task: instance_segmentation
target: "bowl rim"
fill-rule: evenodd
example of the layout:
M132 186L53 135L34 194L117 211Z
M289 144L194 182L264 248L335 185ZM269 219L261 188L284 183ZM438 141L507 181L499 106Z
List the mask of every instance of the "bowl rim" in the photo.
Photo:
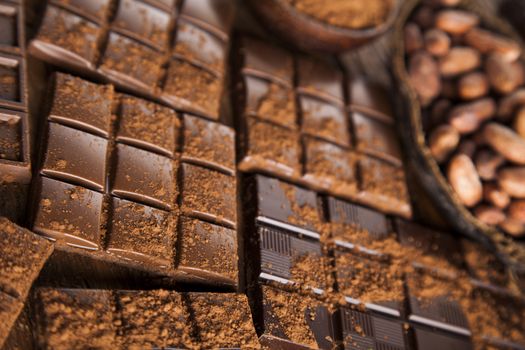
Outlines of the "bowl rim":
M287 3L283 0L253 0L256 2L272 2L282 10L287 12L301 22L307 24L312 27L316 27L330 34L355 38L366 38L375 36L385 32L390 28L391 28L399 14L404 0L391 0L393 6L388 16L380 25L358 29L343 27L329 24L321 20L306 14L298 10L293 6Z

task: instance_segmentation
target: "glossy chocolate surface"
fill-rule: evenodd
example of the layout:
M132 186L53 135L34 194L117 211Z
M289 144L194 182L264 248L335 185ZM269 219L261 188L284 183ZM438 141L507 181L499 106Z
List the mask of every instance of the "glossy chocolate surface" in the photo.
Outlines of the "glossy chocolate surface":
M238 64L238 84L234 94L243 152L239 168L245 172L267 173L301 185L347 198L397 215L410 216L411 212L401 159L399 143L393 129L392 111L384 108L391 105L387 95L378 85L362 83L355 86L354 99L348 99L343 88L347 80L341 69L331 62L300 56L296 56L278 47L250 37L241 37L239 41ZM361 102L362 109L353 110L352 104ZM292 82L296 82L295 89Z
M238 280L236 224L237 220L234 133L230 128L189 114L181 115L169 108L128 95L115 94L112 85L95 84L69 75L56 73L50 113L44 124L46 131L43 135L39 176L34 185L32 216L32 230L57 241L57 245L91 250L92 259L106 261L178 280L193 281L204 284L235 286Z
M174 0L98 0L93 2L80 0L70 1L53 0L47 5L43 20L37 35L29 46L29 52L48 63L68 68L78 74L86 75L115 84L120 88L170 105L180 110L199 114L211 119L219 119L220 104L224 82L226 55L234 10L232 1L226 0L220 2L207 0L187 1L181 5L180 12L176 11Z

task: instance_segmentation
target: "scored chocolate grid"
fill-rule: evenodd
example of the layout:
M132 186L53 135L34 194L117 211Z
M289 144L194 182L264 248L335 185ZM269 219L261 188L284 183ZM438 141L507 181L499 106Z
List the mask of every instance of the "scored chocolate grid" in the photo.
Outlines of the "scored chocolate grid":
M363 98L362 87L350 87L350 93L355 92L356 96L351 95L347 104L344 93L345 77L340 71L322 62L303 57L294 57L288 52L247 37L241 39L240 50L243 56L240 76L246 109L238 112L244 143L244 156L239 168L244 171L267 172L301 184L305 184L317 190L326 191L398 214L410 215L410 208L399 151L399 146L395 138L391 111L382 107L369 107L375 102ZM359 85L359 81L349 81L350 85ZM398 188L393 188L388 183L395 183Z
M73 152L83 152L96 139L106 144L108 151L101 149L99 162L107 165L102 173L101 181L87 182L85 178L71 177L67 170L79 170L69 167L71 158L77 160L70 154L52 154L48 146L41 173L41 192L52 186L64 187L74 192L68 192L72 199L83 201L87 211L83 215L89 216L89 211L99 216L97 221L104 221L103 208L109 207L108 230L104 240L100 241L101 232L97 228L99 222L92 222L88 225L95 234L87 235L72 224L75 232L64 232L64 227L41 227L43 216L50 206L60 206L62 202L50 203L48 199L42 197L33 230L62 241L65 237L68 244L89 249L105 249L127 260L134 260L135 251L140 261L150 260L160 267L170 267L174 265L173 249L177 233L175 229L178 215L186 215L193 218L210 221L226 228L215 232L216 235L232 235L234 242L237 236L229 228L236 228L235 205L232 211L224 213L203 213L199 207L206 199L194 189L185 186L193 180L181 178L182 184L179 190L181 208L177 203L175 188L178 176L184 177L184 171L206 172L206 178L220 188L222 182L227 182L231 197L224 206L232 207L231 203L235 198L235 170L232 166L234 161L233 131L226 126L187 115L180 117L172 110L130 96L118 95L112 100L117 109L117 119L116 124L108 139L90 134L93 129L74 121L65 122L66 126L55 123L66 121L67 117L57 118L55 114L47 126L82 134L82 137L65 138L65 143L54 148L61 152L67 147ZM154 128L150 130L142 117L138 128L146 128L146 132L172 136L174 141L166 143L174 147L170 150L158 145L158 141L166 141L162 137L153 141L139 132L133 133L133 127L137 121L126 117L127 105L135 103L158 122L150 126ZM156 186L163 181L159 197L154 193L138 193L133 185L145 171L154 179L150 182ZM207 153L218 137L224 143L231 142L230 152L218 159L214 159L214 154ZM164 160L160 174L167 169L168 178L162 176L155 182L156 170L150 159ZM68 79L102 89L107 87L93 84L69 76L57 74L59 84ZM126 226L126 222L137 225L146 232L137 232L141 237L132 237L134 225ZM78 208L65 206L56 210L69 211L74 217L78 212ZM151 252L142 250L140 240L156 254L149 257L140 256ZM204 122L203 135L194 135L195 128ZM83 138L90 137L84 147L73 147ZM62 164L66 170L50 171L54 164ZM231 247L232 259L236 261L236 242ZM129 150L134 159L127 159L122 150ZM125 162L130 168L124 168L123 174L117 174ZM216 246L218 252L228 245L222 243ZM187 244L181 243L181 249L192 249ZM148 227L147 219L154 223L155 228ZM217 197L218 204L229 197ZM189 221L189 231L196 230ZM181 160L180 151L183 155L181 166L176 166ZM69 237L59 235L60 230ZM93 188L98 182L101 188ZM164 154L172 152L170 158ZM48 161L52 157L58 162ZM146 177L139 181L150 181ZM116 238L117 233L125 236ZM66 194L63 201L69 201ZM203 233L185 232L198 235ZM120 214L119 210L124 210L124 214ZM183 127L180 120L188 127ZM173 186L171 191L166 186ZM163 126L159 131L157 125ZM97 157L96 152L90 156ZM215 241L207 244L212 246ZM93 119L85 122L92 123ZM110 115L106 115L109 122Z
M219 102L222 92L228 35L233 9L230 1L192 0L175 7L175 0L170 7L166 1L144 0L79 0L66 2L62 0L50 0L37 38L32 43L30 49L35 55L51 63L64 65L76 72L87 70L99 78L113 83L154 100L159 100L174 107L213 119L219 119ZM188 87L187 81L200 83ZM191 75L194 79L183 81Z

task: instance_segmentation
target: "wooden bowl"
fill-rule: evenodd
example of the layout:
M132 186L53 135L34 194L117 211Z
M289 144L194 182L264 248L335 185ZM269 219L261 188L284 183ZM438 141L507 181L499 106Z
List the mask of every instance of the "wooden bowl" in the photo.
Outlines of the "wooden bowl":
M359 29L355 29L345 28L328 24L302 13L282 0L248 0L248 3L252 10L269 30L289 43L304 51L313 51L329 53L340 53L364 44L384 33L392 26L398 14L402 0L392 0L392 8L388 16L384 22L377 26L369 28Z
M393 66L395 78L399 87L401 108L403 112L398 114L402 141L410 163L409 167L413 170L425 192L430 198L435 208L452 227L460 233L476 240L495 252L500 259L504 261L509 268L509 273L516 288L520 274L522 277L525 264L525 244L506 235L495 227L491 227L478 220L461 202L449 184L427 146L423 129L421 107L416 92L410 85L405 61L404 38L404 26L415 8L422 0L407 0L403 6L394 27L395 52L393 58ZM508 25L479 8L475 0L463 0L459 7L479 15L484 26L513 39L523 45L516 33Z

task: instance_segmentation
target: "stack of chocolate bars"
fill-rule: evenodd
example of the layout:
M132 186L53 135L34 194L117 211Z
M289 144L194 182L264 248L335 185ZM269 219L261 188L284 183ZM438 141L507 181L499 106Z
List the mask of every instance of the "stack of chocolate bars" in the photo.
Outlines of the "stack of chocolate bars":
M453 232L442 232L415 222L395 124L396 116L388 87L348 72L338 60L295 52L235 26L236 8L245 6L232 0L0 0L0 217L0 293L0 348L6 349L390 349L525 349L525 298L509 288L506 268L491 252ZM26 26L36 30L27 37L24 16L39 20Z

